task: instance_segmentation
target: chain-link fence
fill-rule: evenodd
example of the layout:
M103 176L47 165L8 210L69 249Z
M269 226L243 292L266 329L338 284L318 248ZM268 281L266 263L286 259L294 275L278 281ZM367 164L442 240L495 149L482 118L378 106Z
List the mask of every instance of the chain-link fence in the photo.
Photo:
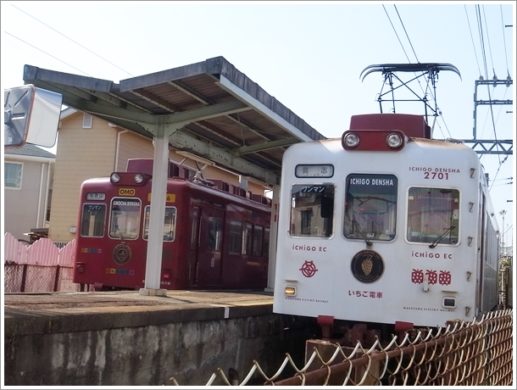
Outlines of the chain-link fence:
M325 340L311 340L307 342L308 349L312 348L312 353L307 354L305 364L300 368L288 353L276 373L267 375L256 360L246 375L240 379L237 373L220 369L212 374L205 385L247 385L254 384L292 386L362 385L403 386L513 386L512 336L513 324L512 310L508 309L488 313L478 320L470 322L453 322L442 328L413 331L406 333L404 337L396 336L383 345L378 339L370 348L365 348L359 343L352 349ZM171 376L170 384L181 385Z
M4 263L4 292L8 293L25 292L44 292L67 291L80 291L80 285L73 283L72 277L73 275L73 268L60 266L44 266L24 264L8 263Z

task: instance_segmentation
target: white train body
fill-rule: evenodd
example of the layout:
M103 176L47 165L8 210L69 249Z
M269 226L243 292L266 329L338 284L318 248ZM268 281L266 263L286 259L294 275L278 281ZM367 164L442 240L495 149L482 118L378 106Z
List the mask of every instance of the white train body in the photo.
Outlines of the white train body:
M373 114L353 117L350 130L339 139L295 144L286 151L284 157L279 205L274 304L274 313L316 317L328 316L338 320L391 324L410 323L416 326L444 326L447 320L469 320L497 305L497 284L498 240L494 217L487 191L485 175L475 152L463 144L427 139L424 135L429 130L422 117L394 114ZM384 142L393 133L398 134L404 143L399 146L393 138L391 148ZM350 146L359 139L359 145L345 149L345 135L352 132Z

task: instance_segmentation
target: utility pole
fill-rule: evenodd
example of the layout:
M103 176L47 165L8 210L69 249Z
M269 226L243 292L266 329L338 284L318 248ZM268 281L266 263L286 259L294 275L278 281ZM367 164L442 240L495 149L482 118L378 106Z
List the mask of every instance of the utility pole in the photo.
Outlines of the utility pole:
M481 77L479 80L475 80L474 103L474 110L473 117L474 121L473 128L473 138L469 140L460 140L466 144L470 144L473 150L480 154L492 154L509 155L513 154L513 140L509 139L504 140L492 139L486 139L482 140L477 138L477 122L478 106L508 105L513 106L513 99L508 99L504 100L491 98L490 88L502 85L509 87L513 84L513 81L509 75L506 79L498 79L494 74L494 78L490 80L486 80ZM480 99L478 96L478 87L487 85L488 95L488 99Z
M502 227L501 242L502 256L506 256L505 243L505 220L506 210L502 210L501 209L500 214L502 218Z

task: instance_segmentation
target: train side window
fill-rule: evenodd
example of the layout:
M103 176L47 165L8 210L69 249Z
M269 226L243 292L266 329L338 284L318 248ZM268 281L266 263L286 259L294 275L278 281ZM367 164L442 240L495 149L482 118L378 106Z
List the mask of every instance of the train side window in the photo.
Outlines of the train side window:
M264 229L263 227L258 225L254 225L253 228L253 237L252 252L252 256L258 257L262 256Z
M253 227L251 223L245 223L245 227L243 232L242 241L242 255L247 255L251 254L252 236L252 231Z
M170 242L175 240L176 213L176 207L167 206L165 210L164 221L164 226L163 241L168 241ZM150 206L146 206L144 214L144 226L143 237L146 241L148 238L149 231L150 211Z
M439 188L429 188L411 187L408 193L408 221L407 240L411 242L445 244L452 244L458 244L459 210L460 199L458 190Z
M111 205L111 214L109 236L115 239L138 239L140 220L141 206L141 202L139 199L131 198L113 198Z
M243 236L242 222L238 221L229 221L229 254L234 255L240 255L242 248L242 234Z
M270 229L267 227L266 227L264 232L263 249L263 253L262 251L263 257L268 257L269 255L269 245L270 233Z
M374 240L389 241L394 239L396 232L397 191L398 183L397 179L394 175L362 174L349 174L346 179L345 219L344 224L344 233L345 237L351 239Z
M223 229L222 222L221 218L212 217L208 217L208 248L209 250L217 252L221 250L222 236Z
M198 238L199 232L198 230L199 226L199 209L198 207L194 207L190 215L191 222L190 243L191 248L194 248L198 246L199 236Z
M334 198L334 186L331 184L322 184L318 185L293 185L291 195L290 235L297 236L330 237L332 233Z
M106 210L106 205L102 204L83 204L83 208L81 220L81 226L80 235L83 237L104 237L104 226Z

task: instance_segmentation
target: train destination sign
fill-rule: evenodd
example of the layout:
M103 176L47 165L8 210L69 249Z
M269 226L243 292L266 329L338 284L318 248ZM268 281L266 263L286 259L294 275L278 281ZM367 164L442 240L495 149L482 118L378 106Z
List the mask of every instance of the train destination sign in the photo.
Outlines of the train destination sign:
M349 186L369 186L390 187L396 187L397 181L395 177L391 175L359 175L355 174L349 176Z

